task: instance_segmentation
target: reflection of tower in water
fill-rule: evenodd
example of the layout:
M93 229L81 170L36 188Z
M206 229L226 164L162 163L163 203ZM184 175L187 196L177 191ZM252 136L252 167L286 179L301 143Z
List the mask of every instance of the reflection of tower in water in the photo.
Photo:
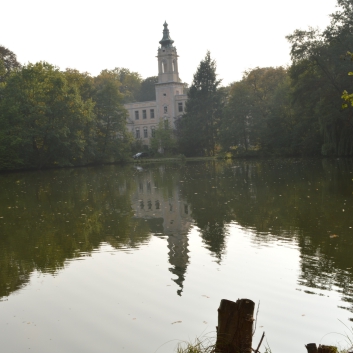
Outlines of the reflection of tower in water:
M149 226L151 232L157 235L167 235L169 262L171 265L169 271L178 277L172 280L180 287L177 292L179 296L181 295L189 258L188 253L188 239L187 235L192 221L190 214L190 207L181 198L178 187L178 183L171 181L170 177L166 186L164 182L153 177L153 173L157 170L150 170L144 171L140 170L140 173L136 176L137 188L135 193L132 197L132 206L135 212L135 217L140 218L145 220ZM159 174L163 174L162 166Z

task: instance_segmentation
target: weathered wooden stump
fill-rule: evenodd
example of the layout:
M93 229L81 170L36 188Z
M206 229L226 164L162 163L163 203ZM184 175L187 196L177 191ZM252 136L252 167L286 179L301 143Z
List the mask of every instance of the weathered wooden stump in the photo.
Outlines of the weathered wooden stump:
M318 352L317 347L315 343L310 343L306 345L305 346L307 350L307 353L316 353Z
M318 349L318 353L338 353L338 351L337 347L333 346L331 346L319 345Z
M218 317L217 338L215 351L218 353L251 353L252 350L253 318L255 303L248 299L239 299L235 302L224 299L222 299L218 311Z

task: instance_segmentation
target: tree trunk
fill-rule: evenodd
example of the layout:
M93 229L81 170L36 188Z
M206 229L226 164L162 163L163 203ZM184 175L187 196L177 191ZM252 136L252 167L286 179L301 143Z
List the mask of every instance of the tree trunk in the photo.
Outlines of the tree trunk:
M252 338L253 316L255 306L254 302L248 299L238 299L236 303L228 300L222 299L218 311L218 323L217 332L216 353L251 353Z

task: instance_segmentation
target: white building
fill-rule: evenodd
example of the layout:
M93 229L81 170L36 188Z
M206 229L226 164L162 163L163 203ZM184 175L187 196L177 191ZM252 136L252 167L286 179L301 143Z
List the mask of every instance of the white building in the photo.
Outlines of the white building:
M159 42L161 45L158 49L158 82L155 87L156 91L156 101L128 103L124 105L129 114L127 124L128 129L136 139L141 139L143 145L149 145L150 138L154 135L154 131L158 126L161 121L169 121L170 127L175 128L175 120L183 114L185 107L185 103L187 96L183 94L183 90L184 86L179 77L178 68L178 57L176 48L173 45L174 41L170 38L168 24L164 22L163 39Z

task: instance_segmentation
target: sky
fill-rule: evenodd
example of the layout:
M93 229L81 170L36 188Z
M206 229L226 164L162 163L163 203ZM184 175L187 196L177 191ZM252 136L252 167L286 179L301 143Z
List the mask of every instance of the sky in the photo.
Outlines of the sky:
M245 70L257 67L280 66L290 64L290 47L285 37L297 29L306 29L310 26L323 29L330 23L329 15L336 10L336 0L298 0L294 1L278 0L177 0L173 1L149 0L114 0L88 0L84 1L72 0L3 0L1 4L0 31L0 44L13 51L22 64L46 61L62 69L71 68L97 75L101 70L123 67L139 73L144 78L157 75L157 51L162 35L164 20L168 23L171 37L174 41L179 57L179 75L182 80L190 84L197 67L209 49L212 58L216 60L218 77L223 80L223 85L240 80Z

